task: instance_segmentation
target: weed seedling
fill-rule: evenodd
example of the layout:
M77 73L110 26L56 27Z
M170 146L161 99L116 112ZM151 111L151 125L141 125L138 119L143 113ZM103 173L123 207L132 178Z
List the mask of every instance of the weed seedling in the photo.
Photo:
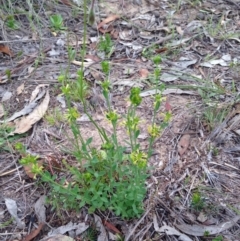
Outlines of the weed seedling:
M223 241L223 236L221 235L219 236L218 236L211 240L214 241Z
M61 15L59 14L54 15L50 16L50 20L51 26L55 31L66 30L66 26L65 28L63 24L63 19Z
M98 49L102 52L106 54L108 58L110 57L113 51L113 43L110 35L108 34L104 35L106 36L101 36L100 39L98 46Z
M191 206L197 211L201 211L205 206L205 204L203 199L200 193L199 192L195 192L194 194L193 192Z
M8 16L6 21L6 25L9 29L14 30L18 29L19 27L16 20L15 20L14 16Z

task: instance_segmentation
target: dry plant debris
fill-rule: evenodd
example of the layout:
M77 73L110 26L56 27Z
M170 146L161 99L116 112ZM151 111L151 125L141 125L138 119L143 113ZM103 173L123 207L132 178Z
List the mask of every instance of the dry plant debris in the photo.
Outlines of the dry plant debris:
M61 0L57 1L1 1L0 20L2 28L0 35L0 162L0 240L6 241L15 240L126 240L140 241L145 240L240 240L240 110L239 106L240 76L240 6L237 0L185 1L151 1L147 0L135 1L102 1L96 4L96 23L87 26L86 53L83 63L80 57L83 42L84 23L82 1ZM104 117L105 105L99 87L104 77L100 67L103 60L108 60L111 66L109 77L112 85L111 94L111 101L118 113L124 114L129 104L127 98L131 87L140 87L143 100L137 111L142 120L141 130L150 123L153 115L151 108L153 97L159 92L154 88L153 77L155 66L153 59L157 54L161 56L159 83L164 84L165 88L162 94L166 98L162 109L172 112L171 122L154 144L154 151L147 163L151 168L147 184L147 195L144 201L145 211L139 219L123 220L112 213L99 211L91 215L87 213L87 207L83 207L79 212L62 208L57 211L44 202L50 188L46 185L40 185L31 171L19 163L22 156L15 149L15 144L21 142L26 146L26 154L38 156L39 166L47 170L53 175L60 176L64 175L63 159L75 166L76 160L66 149L70 149L73 138L65 118L67 112L66 101L60 90L61 86L58 79L63 70L68 70L69 81L75 82L79 67L84 66L84 75L91 89L87 97L93 118L100 126L105 128L110 135L113 131ZM99 150L101 139L86 115L82 115L77 119L84 138L93 137L92 145ZM75 99L71 104L82 114L83 108L74 91ZM146 140L148 133L144 132L139 137L142 149L146 148ZM117 131L121 138L119 143L124 143L127 133L120 127ZM108 35L111 41L104 45ZM158 121L163 119L159 112Z

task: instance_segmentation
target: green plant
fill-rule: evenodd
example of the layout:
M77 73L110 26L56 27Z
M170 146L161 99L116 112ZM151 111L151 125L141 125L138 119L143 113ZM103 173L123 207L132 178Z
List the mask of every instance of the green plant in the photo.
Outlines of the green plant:
M14 16L11 16L11 15L7 17L6 22L6 26L11 29L14 30L18 29L19 27L16 20L15 20Z
M200 192L195 192L194 194L193 192L192 198L191 205L193 208L194 209L197 211L201 211L205 206L205 204L204 200L201 195Z
M7 227L11 224L12 224L14 220L15 219L11 218L7 221L2 223L0 223L0 229L6 228Z
M15 144L15 150L21 155L21 159L19 161L20 164L24 166L28 166L31 171L31 172L34 176L33 175L34 180L37 176L37 175L41 175L43 172L43 166L40 164L38 162L39 157L28 153L26 151L26 147L20 142L19 142Z
M228 108L224 108L220 109L216 107L218 106L209 106L204 110L203 115L203 120L207 126L208 126L210 131L214 128L217 124L222 123L228 112Z
M86 1L84 1L84 24L83 43L81 52L82 62L81 68L77 73L76 81L70 81L69 76L69 68L57 78L62 85L61 90L65 97L68 109L66 115L66 119L70 126L73 134L73 139L69 152L74 156L76 161L75 165L68 163L67 160L61 160L65 166L66 174L59 180L57 176L49 173L36 166L34 172L40 175L42 181L49 184L51 188L49 195L49 202L57 208L61 208L78 210L84 206L88 206L89 214L98 209L103 211L107 209L124 218L128 218L139 217L144 210L143 201L146 194L146 190L145 183L148 176L148 171L147 162L152 154L154 141L161 135L162 130L169 123L171 116L170 112L162 113L164 116L161 123L157 123L158 116L162 102L164 99L161 94L164 89L163 85L159 85L159 77L162 71L156 66L160 63L161 58L157 57L153 60L156 67L154 73L154 83L156 90L153 103L153 111L154 115L151 122L148 127L149 139L148 149L145 151L141 150L138 138L140 134L140 118L137 114L138 108L142 103L141 90L135 87L131 89L129 100L130 104L125 116L120 116L111 104L110 91L112 87L109 79L110 65L108 61L101 62L102 69L105 79L101 84L101 91L106 103L106 109L105 116L112 128L112 135L96 122L88 108L88 104L86 97L88 94L88 86L84 76L84 65L83 61L86 53L86 24L87 20L86 5ZM92 144L93 138L84 139L77 122L79 115L78 110L72 106L73 98L81 102L83 109L83 114L87 116L101 138L101 143L99 148L94 148ZM111 54L113 43L108 33L100 42L99 47L104 53ZM119 144L118 128L123 125L127 133L125 144ZM36 164L36 160L30 156L24 156L21 161L25 166L28 163ZM72 50L69 50L69 58L73 57Z
M11 149L11 147L10 143L11 143L15 140L21 137L19 136L11 136L9 135L13 130L14 129L6 124L1 124L0 127L0 151L10 151Z
M55 176L51 176L48 172L41 173L42 180L49 183L52 188L52 194L50 197L50 202L64 208L78 209L86 205L89 207L89 213L93 212L97 209L103 210L110 209L116 214L125 218L130 218L140 216L143 211L143 200L146 194L145 182L147 177L147 161L151 154L154 141L161 133L162 128L166 126L171 116L169 113L165 113L165 117L162 125L157 125L155 121L156 116L161 106L162 98L160 93L155 95L154 108L154 116L152 124L148 127L149 137L149 148L147 152L141 151L138 141L138 137L140 133L139 126L140 120L136 113L137 108L141 103L140 88L132 88L130 95L130 102L131 104L123 121L120 122L120 117L116 112L111 105L110 97L110 81L106 79L102 84L102 92L107 104L106 118L111 124L113 129L113 133L110 137L106 131L95 122L87 109L86 97L86 86L82 71L78 71L78 77L76 83L76 88L78 96L84 107L84 112L88 117L98 131L102 139L101 150L96 149L91 146L92 138L84 140L76 122L79 115L76 109L69 106L67 117L68 121L73 133L75 142L73 154L79 163L78 167L73 166L64 161L65 168L70 171L74 178L65 185L67 181L64 177L59 182ZM125 127L130 140L125 143L131 147L131 154L126 153L126 146L119 145L117 128L122 122ZM63 85L62 90L66 97L68 104L72 98L70 85L62 75L59 79ZM110 70L108 62L102 62L102 70L107 77ZM155 71L157 80L161 72Z
M47 112L47 113L44 117L45 120L52 126L60 123L65 121L65 116L63 115L61 110L57 107L53 109L52 110Z
M222 241L223 240L223 236L221 235L219 236L218 236L211 240L214 241Z
M61 15L59 14L54 15L50 16L50 22L53 29L57 31L64 30L66 30L66 27L64 27L63 19Z
M86 241L93 241L97 240L98 234L99 233L96 227L94 226L96 225L91 225L86 231L83 236L83 240Z
M98 44L98 49L103 52L109 57L110 57L113 51L113 43L110 35L108 33L104 36L102 36L101 35L100 40Z
M208 237L210 234L210 232L209 231L205 231L204 233L204 237Z

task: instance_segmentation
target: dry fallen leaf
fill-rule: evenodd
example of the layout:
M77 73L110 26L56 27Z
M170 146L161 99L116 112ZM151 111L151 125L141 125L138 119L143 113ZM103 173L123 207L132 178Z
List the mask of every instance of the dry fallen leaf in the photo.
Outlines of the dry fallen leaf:
M96 226L99 231L99 233L97 241L107 241L109 240L108 237L107 233L104 227L101 219L98 215L94 214L92 215L94 215L94 219L95 223Z
M66 5L71 7L73 4L68 0L61 0L62 3Z
M168 100L167 100L165 104L165 110L169 112L172 110L172 106L170 104Z
M119 15L111 15L109 16L101 22L98 24L97 28L99 29L104 25L119 18Z
M184 135L183 135L180 140L178 144L178 152L181 157L183 154L184 154L188 147L190 143L190 135L188 134Z
M21 241L30 241L36 237L42 229L44 225L44 223L40 223L37 229L35 229L29 234L24 237Z
M104 226L106 226L109 230L110 231L114 233L122 234L121 233L112 223L111 223L105 220L103 222Z
M21 220L18 216L17 211L18 213L18 209L17 204L15 200L9 198L5 198L5 204L7 208L8 211L14 220L16 221L17 225L18 228L23 229L25 228L25 223L21 221Z
M179 232L178 230L173 227L166 225L163 221L163 225L160 229L159 227L156 215L154 214L153 218L153 222L155 231L161 234L161 233L165 233L170 236L175 235L173 236L178 236L178 239L184 241L192 241L192 239L188 237L188 236L184 234Z
M0 52L1 52L10 56L11 57L13 57L13 55L8 46L0 44Z
M36 87L32 92L29 102L32 102L36 100L39 95L40 92L43 92L44 88L48 87L49 86L45 84L41 84L37 86Z
M149 71L146 69L141 69L139 70L140 78L147 78L149 74Z
M208 226L204 225L193 225L183 224L177 225L176 223L176 227L183 232L194 236L204 236L207 231L209 235L217 234L231 228L236 225L237 225L238 220L240 220L240 216L238 215L239 216L235 216L233 219L226 222L220 223L217 225L212 225Z
M34 207L35 213L38 219L38 222L42 223L46 222L46 209L45 205L46 201L46 196L44 195L42 195L36 202L34 205Z
M61 234L65 234L67 232L74 230L78 230L78 234L82 233L83 232L87 229L88 229L89 225L85 224L85 222L80 223L76 223L70 222L68 224L61 226L57 228L51 230L48 234L48 236L51 236Z
M16 129L10 134L21 134L26 132L32 128L32 126L42 118L46 112L48 108L50 98L49 94L49 90L47 90L46 93L45 97L41 103L28 115L23 117L19 120L16 121Z
M18 85L17 91L17 95L19 95L23 92L24 88L24 83L22 83L19 87Z

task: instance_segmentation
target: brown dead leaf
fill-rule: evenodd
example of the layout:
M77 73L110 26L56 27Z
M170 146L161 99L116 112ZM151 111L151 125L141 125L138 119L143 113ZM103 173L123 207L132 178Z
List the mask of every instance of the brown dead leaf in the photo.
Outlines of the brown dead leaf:
M23 92L24 88L24 83L22 83L17 89L17 95L19 95Z
M13 55L8 46L0 44L0 52L1 52L10 56L11 57L13 57Z
M50 98L49 93L49 89L48 91L47 89L46 94L42 102L28 115L23 117L19 120L16 121L16 126L15 130L10 134L21 134L26 132L32 128L32 125L39 121L44 115L46 112L48 108Z
M109 16L101 22L98 24L97 28L99 29L104 25L117 19L121 17L118 15L111 15Z
M61 0L62 3L66 5L71 7L73 4L68 0Z
M113 27L114 26L110 25L105 29L101 28L99 30L102 34L109 33L113 31Z
M165 47L157 49L154 51L159 54L160 53L161 53L165 52L169 49Z
M33 230L30 234L26 235L21 241L30 241L36 237L42 229L44 225L44 223L40 223L37 229Z
M139 72L141 78L147 78L149 74L149 73L148 69L140 69Z
M178 152L181 157L183 154L184 154L188 147L190 143L190 135L188 134L184 135L183 135L180 140L178 144Z
M168 99L165 104L165 110L169 112L171 112L172 108L172 107L169 102Z
M116 234L116 233L121 234L121 233L113 224L108 222L109 221L104 220L103 222L104 226L108 228L109 230L110 231Z

